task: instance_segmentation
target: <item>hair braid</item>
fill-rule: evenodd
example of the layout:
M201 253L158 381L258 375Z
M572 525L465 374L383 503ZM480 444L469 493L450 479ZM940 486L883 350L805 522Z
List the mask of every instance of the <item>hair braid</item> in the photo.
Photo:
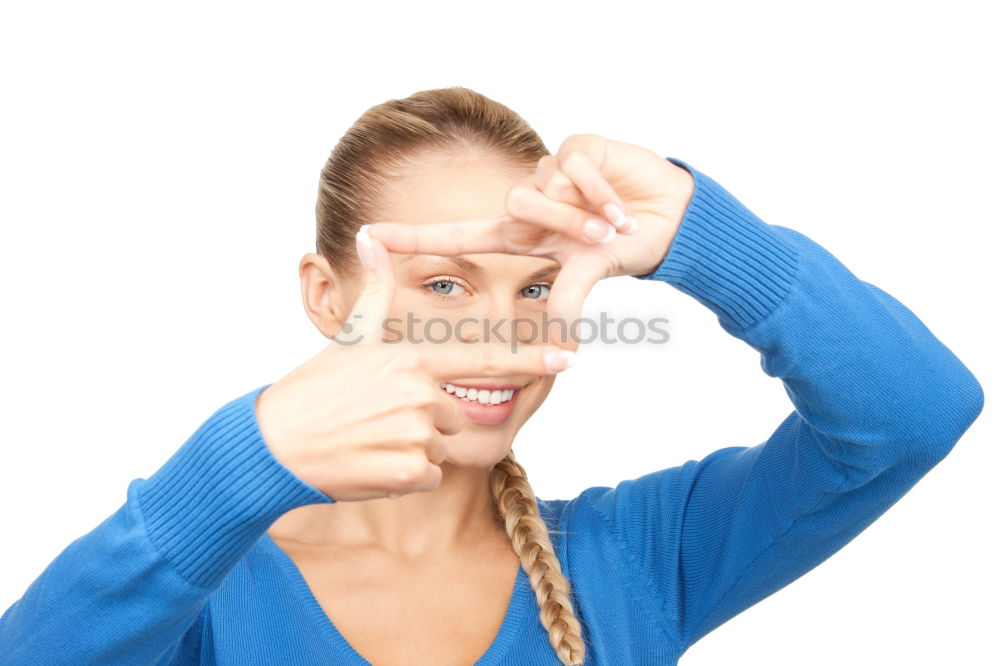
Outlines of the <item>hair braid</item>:
M549 634L550 642L558 657L565 666L583 665L585 651L581 625L575 615L570 598L571 590L552 545L547 526L541 517L533 490L528 481L526 471L516 460L512 449L506 457L495 465L491 471L489 480L492 494L496 503L498 520L505 528L529 578L539 606L541 622Z

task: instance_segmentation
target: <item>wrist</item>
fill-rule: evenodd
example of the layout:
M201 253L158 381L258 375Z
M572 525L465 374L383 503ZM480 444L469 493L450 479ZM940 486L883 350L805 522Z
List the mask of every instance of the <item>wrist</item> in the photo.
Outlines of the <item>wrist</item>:
M695 192L695 180L691 172L684 166L680 166L668 157L666 163L667 193L661 206L651 212L649 219L643 220L642 225L651 229L649 244L651 255L646 264L631 274L635 277L647 277L656 271L667 258L678 230L686 215Z

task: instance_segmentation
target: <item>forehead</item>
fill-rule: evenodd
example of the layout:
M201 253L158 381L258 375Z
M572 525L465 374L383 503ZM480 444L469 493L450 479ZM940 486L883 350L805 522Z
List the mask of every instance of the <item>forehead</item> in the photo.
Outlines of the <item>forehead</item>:
M410 224L424 224L488 218L503 214L505 197L510 188L530 175L531 169L478 158L437 157L425 161L410 169L388 187L379 219ZM468 272L508 273L515 277L533 273L549 275L559 263L543 258L504 254L467 254L461 260L472 262L478 268ZM418 268L440 267L450 261L447 257L431 255L414 255L407 258L396 257L396 261Z
M504 213L504 200L509 189L531 173L527 168L520 171L495 161L473 158L437 157L427 159L407 169L405 174L393 180L387 186L379 219L412 224L421 224L493 217Z

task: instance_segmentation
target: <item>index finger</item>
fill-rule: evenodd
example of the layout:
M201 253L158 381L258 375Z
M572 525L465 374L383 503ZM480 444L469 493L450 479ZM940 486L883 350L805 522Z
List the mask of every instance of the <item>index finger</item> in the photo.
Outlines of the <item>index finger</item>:
M389 252L412 254L456 255L470 253L512 253L501 232L501 225L514 220L510 215L502 215L492 218L416 225L390 222L377 222L369 225L370 236L382 242Z
M370 238L366 224L356 233L356 248L362 264L362 281L360 291L350 313L343 323L340 331L333 339L336 343L349 346L361 343L374 343L382 340L382 326L391 306L395 289L395 278L393 265L386 249L380 242Z
M555 374L573 365L575 355L572 351L553 345L527 345L514 347L499 343L471 343L453 342L449 343L422 345L418 347L420 356L435 377L441 379L484 377L498 377L508 375L524 374L541 376Z
M579 345L579 340L574 336L575 324L581 316L586 298L599 280L608 277L609 270L608 261L601 256L593 254L583 254L572 257L562 267L552 284L546 307L546 311L550 319L547 339L564 344L571 350L575 350Z

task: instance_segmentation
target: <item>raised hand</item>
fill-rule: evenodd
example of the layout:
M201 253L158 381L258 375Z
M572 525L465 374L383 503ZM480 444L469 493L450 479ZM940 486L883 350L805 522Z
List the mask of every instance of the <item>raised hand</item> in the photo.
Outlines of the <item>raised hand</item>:
M548 340L574 350L579 345L574 339L561 340L559 321L572 322L581 316L584 300L596 282L610 276L650 274L663 261L692 196L695 186L691 173L647 149L592 134L578 134L565 139L556 154L541 158L534 172L509 190L505 199L506 214L494 218L415 225L381 221L370 226L369 233L391 252L444 255L504 253L546 257L561 263L561 269L549 293L547 312L551 321Z
M390 497L437 488L442 478L441 463L448 458L443 436L457 433L467 421L459 402L440 388L440 379L457 376L496 377L515 374L550 375L568 367L572 355L554 345L526 345L514 350L503 344L475 343L415 344L405 340L390 342L383 340L383 323L389 311L395 287L392 263L384 246L360 232L358 249L364 268L363 286L346 322L350 322L325 349L261 392L256 403L257 419L264 439L276 458L301 479L337 501Z

